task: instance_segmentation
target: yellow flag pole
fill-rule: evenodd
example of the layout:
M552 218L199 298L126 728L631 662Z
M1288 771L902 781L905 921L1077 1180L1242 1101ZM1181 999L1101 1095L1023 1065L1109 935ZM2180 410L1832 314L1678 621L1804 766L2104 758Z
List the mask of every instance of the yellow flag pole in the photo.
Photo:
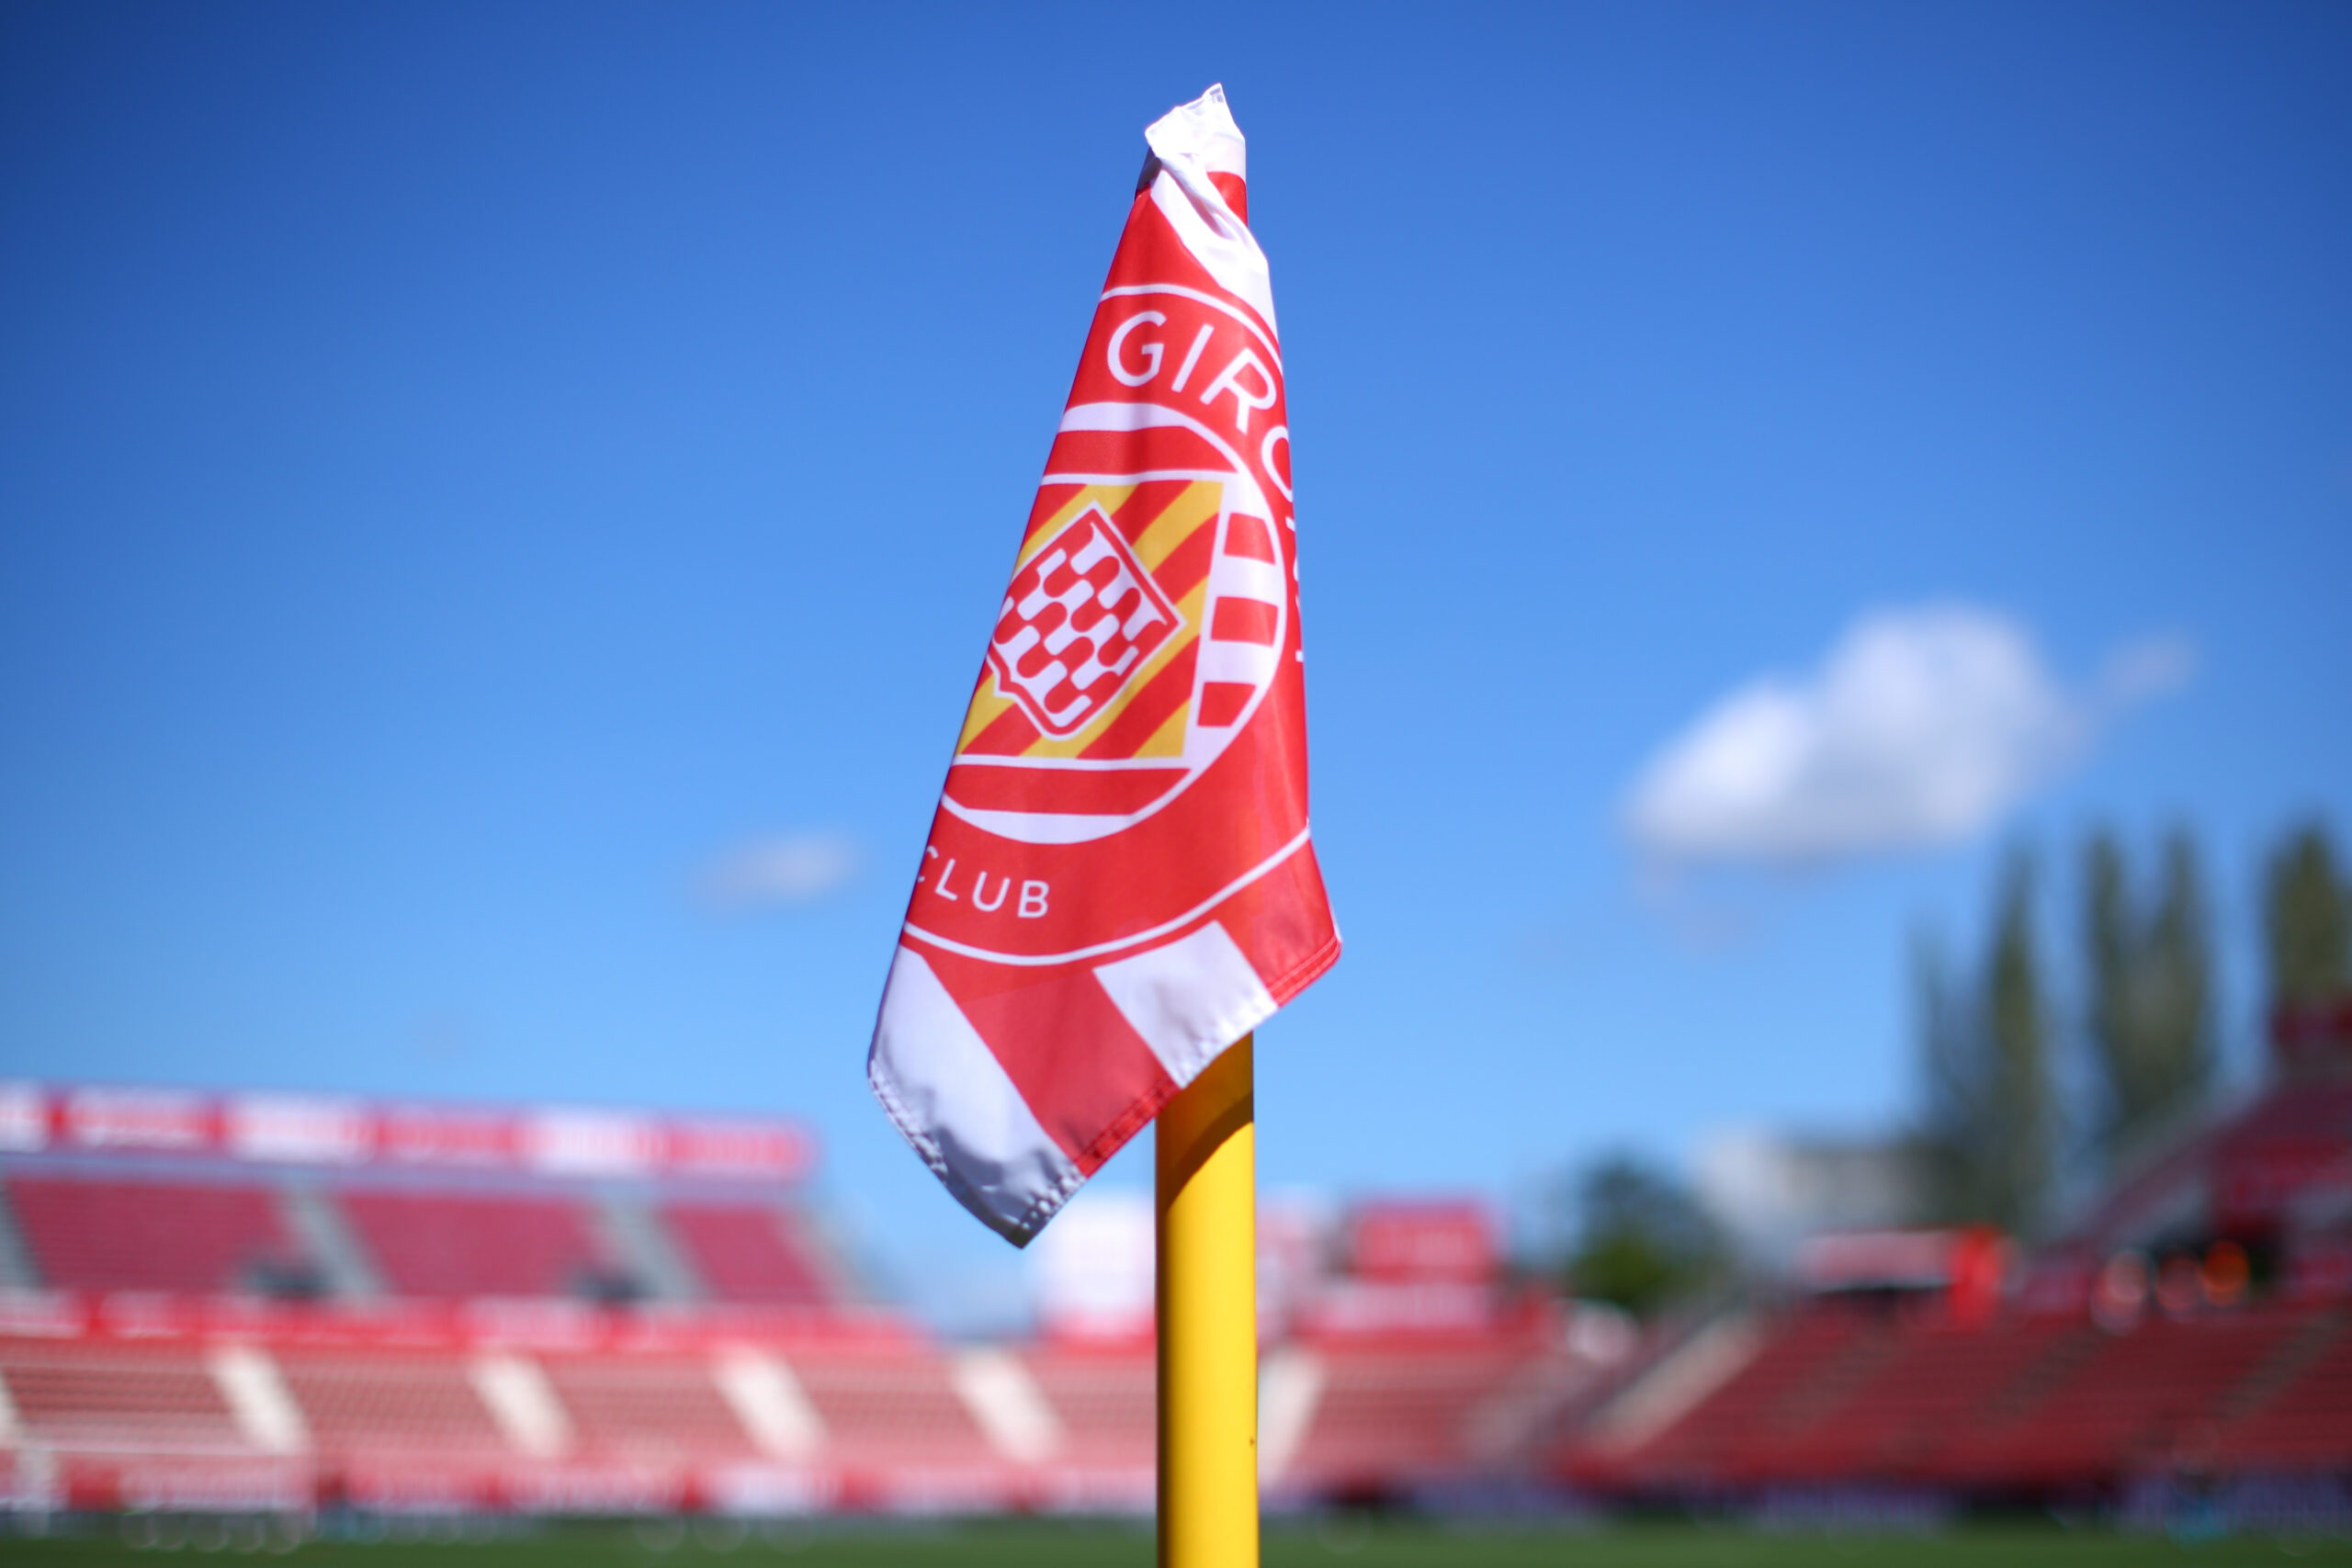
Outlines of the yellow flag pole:
M1252 1038L1246 1035L1221 1055L1162 1110L1156 1122L1159 1491L1159 1562L1162 1568L1254 1568L1259 1562L1254 1205L1254 1117Z

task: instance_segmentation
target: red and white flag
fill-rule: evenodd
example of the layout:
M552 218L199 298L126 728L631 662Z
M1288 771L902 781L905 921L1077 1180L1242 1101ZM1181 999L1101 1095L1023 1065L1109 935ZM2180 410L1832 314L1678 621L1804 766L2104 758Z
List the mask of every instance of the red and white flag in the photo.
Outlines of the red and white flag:
M960 1201L1002 1235L1024 1244L1088 1178L1210 1062L1330 966L1340 945L1308 833L1304 695L1283 375L1265 259L1246 224L1245 144L1217 86L1148 128L1150 155L1098 307L937 808L871 1045L868 1080L894 1122Z

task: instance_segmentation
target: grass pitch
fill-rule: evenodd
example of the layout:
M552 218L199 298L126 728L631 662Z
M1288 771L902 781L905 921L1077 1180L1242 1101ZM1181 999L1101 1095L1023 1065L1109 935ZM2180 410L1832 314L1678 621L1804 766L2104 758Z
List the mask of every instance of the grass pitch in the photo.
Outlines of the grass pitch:
M281 1556L323 1568L683 1568L693 1562L758 1568L1147 1568L1155 1559L1151 1536L1141 1527L993 1522L929 1527L820 1525L762 1534L721 1527L563 1528L479 1540L283 1540L267 1538L255 1527L90 1531L50 1539L0 1538L0 1561L15 1568L161 1568L160 1561L189 1554ZM2177 1561L2216 1568L2300 1561L2352 1565L2352 1540L2245 1537L2191 1543L2052 1527L1970 1528L1931 1536L1833 1536L1767 1533L1727 1526L1643 1525L1589 1529L1453 1529L1427 1525L1338 1523L1270 1527L1265 1539L1266 1568L1796 1568L1915 1563L1926 1568L2082 1568Z

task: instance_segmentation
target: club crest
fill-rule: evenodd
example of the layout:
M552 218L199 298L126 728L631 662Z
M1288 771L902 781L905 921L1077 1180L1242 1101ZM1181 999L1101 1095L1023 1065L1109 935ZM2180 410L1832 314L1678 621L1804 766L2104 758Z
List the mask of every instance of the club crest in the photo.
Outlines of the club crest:
M1280 417L1279 356L1254 321L1186 289L1139 287L1108 296L1038 492L946 784L945 810L1000 837L1035 843L1077 843L1115 833L1166 806L1224 750L1273 684L1290 630L1286 473L1272 466L1287 456Z
M1010 586L988 655L999 696L1012 700L1043 735L1068 739L1118 697L1151 654L1180 630L1182 617L1099 502L1091 502L1031 557Z

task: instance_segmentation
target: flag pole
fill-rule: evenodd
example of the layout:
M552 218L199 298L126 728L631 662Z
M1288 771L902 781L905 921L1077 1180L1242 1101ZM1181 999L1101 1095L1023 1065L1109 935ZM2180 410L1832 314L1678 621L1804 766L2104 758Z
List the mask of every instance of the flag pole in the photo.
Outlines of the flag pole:
M1253 1042L1247 1034L1216 1059L1159 1112L1156 1133L1159 1472L1158 1561L1162 1568L1254 1568L1259 1560L1256 1364Z

